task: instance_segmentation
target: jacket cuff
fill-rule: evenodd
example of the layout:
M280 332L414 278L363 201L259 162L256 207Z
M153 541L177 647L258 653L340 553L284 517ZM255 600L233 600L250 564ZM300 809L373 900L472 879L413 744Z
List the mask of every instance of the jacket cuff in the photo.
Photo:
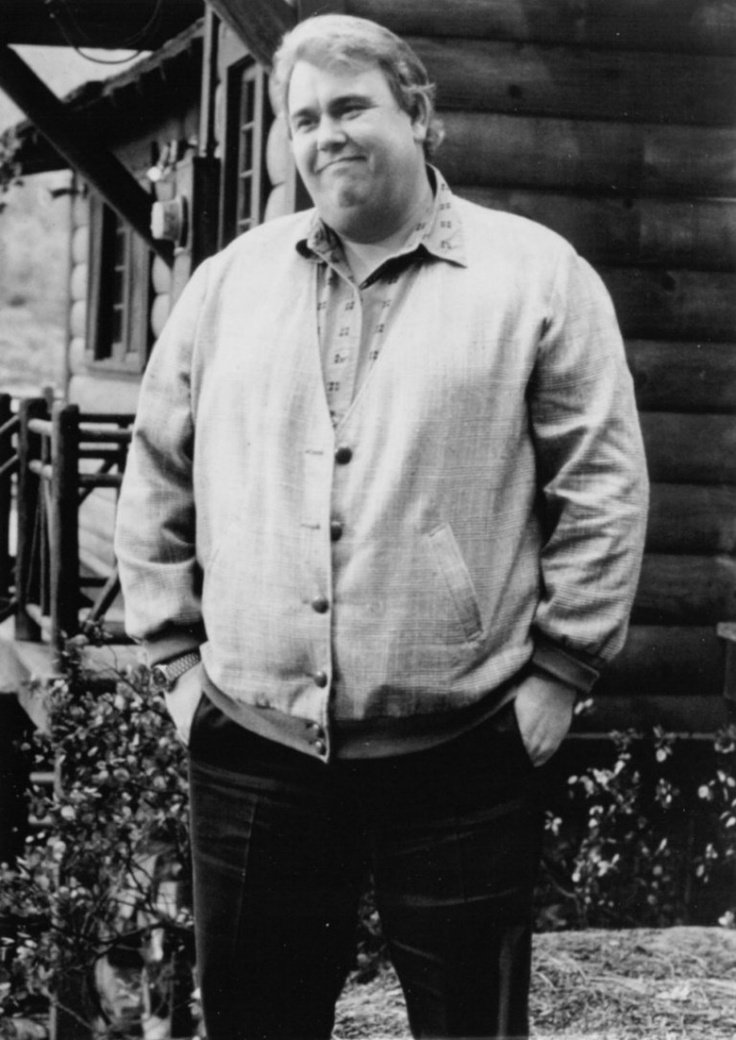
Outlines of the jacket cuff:
M545 640L536 643L531 662L533 666L567 685L581 694L589 694L600 675L600 671L587 661L554 643Z
M149 667L162 663L187 653L198 651L205 638L204 632L192 629L183 629L169 632L157 638L144 641L143 646L146 662Z

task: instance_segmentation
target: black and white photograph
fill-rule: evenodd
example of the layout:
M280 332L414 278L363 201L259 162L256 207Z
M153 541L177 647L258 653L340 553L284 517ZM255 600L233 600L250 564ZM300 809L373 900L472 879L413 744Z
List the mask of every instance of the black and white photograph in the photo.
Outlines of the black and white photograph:
M736 0L0 0L0 1038L22 1040L729 1040L736 1036Z

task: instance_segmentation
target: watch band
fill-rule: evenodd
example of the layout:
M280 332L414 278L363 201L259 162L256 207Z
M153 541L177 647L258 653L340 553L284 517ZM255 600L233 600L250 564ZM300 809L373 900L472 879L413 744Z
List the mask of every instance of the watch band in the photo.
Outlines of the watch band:
M155 665L151 670L154 686L170 690L180 676L200 663L200 655L198 651L184 653L168 662Z

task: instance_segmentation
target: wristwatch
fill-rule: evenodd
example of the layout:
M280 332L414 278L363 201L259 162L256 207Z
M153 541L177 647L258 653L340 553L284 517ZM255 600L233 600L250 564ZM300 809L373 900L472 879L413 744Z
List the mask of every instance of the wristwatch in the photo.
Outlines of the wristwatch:
M186 672L200 663L200 654L196 652L188 652L167 662L155 665L150 669L151 685L156 692L171 692L178 678Z

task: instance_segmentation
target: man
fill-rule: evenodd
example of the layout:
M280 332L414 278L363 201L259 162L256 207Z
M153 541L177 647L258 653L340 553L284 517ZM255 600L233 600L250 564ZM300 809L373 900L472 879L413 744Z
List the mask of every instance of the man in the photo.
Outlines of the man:
M198 962L208 1040L327 1038L351 956L357 901L370 869L387 942L404 989L413 1036L526 1037L531 903L542 826L535 796L538 772L567 735L577 694L588 690L623 641L640 562L646 502L645 466L630 379L612 307L599 279L563 240L536 224L457 200L426 158L440 137L425 69L407 45L376 24L344 16L322 16L301 24L284 41L275 64L297 167L316 209L262 225L199 267L177 305L147 369L120 508L117 544L131 634L144 642L182 739L189 742Z

